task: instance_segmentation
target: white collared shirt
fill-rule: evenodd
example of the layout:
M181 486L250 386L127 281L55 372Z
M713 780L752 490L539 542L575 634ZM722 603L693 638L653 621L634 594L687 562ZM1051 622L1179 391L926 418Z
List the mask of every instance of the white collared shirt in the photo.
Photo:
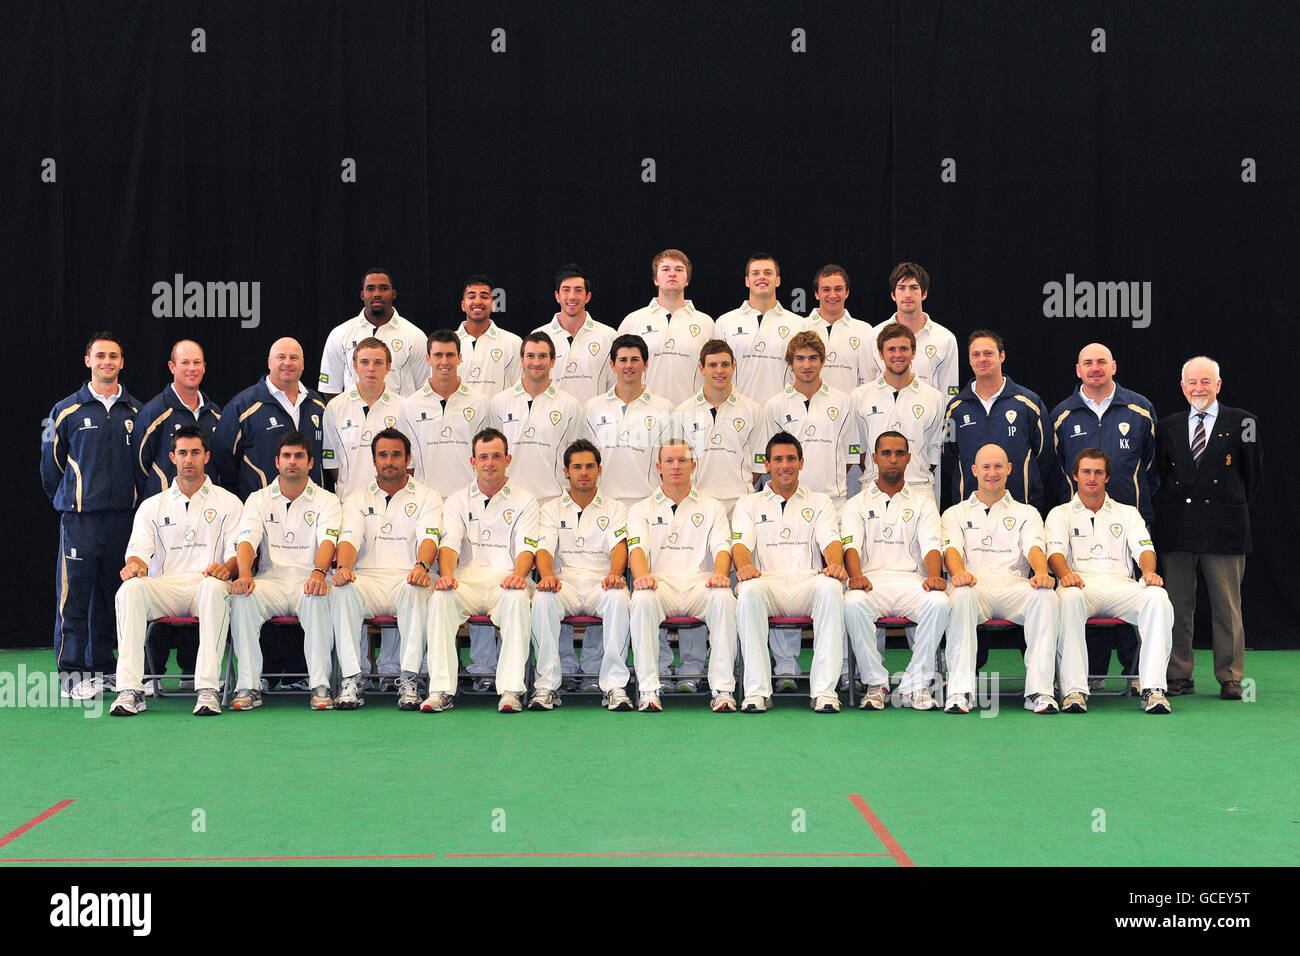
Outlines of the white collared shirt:
M680 573L701 572L712 573L717 555L730 552L730 528L725 509L719 501L693 487L680 504L674 507L672 499L666 496L661 488L629 509L627 527L629 551L639 548L647 559L651 573Z
M972 392L976 398L982 405L987 415L991 414L991 409L993 405L1006 388L1007 379L1004 374L1000 387L993 394L986 399L979 394L975 389L977 384L972 382Z
M613 374L609 362L611 344L617 333L612 328L596 321L588 314L572 340L559 322L560 313L556 313L550 323L534 330L547 333L554 343L556 360L554 382L582 403L611 387L613 383Z
M598 492L586 508L580 508L568 492L547 503L541 510L538 551L545 551L552 555L557 576L563 577L564 572L573 571L608 576L611 565L611 554L618 544L627 539L627 509L622 503Z
M337 497L309 480L302 493L290 502L280 491L280 481L277 477L271 484L252 493L245 502L238 535L238 543L248 543L258 550L259 558L259 573L286 568L297 568L309 573L315 566L314 562L318 548L327 540L337 545L341 520L341 505Z
M789 370L784 361L790 337L813 326L807 319L783 308L778 301L767 313L760 313L747 301L738 308L718 317L715 327L715 336L727 341L735 353L736 361L735 388L745 395L770 396L776 393L787 383Z
M564 492L566 485L563 460L565 449L577 436L581 423L581 406L575 397L552 384L535 397L530 396L521 382L494 396L490 403L490 422L507 436L511 465L512 482L519 488L526 490L541 503L557 497Z
M933 497L928 491L914 491L906 485L891 498L872 480L860 493L849 500L841 516L842 543L845 550L856 550L859 555L864 576L879 571L901 571L925 575L924 557L931 552L941 552L941 527L940 516Z
M307 389L299 382L297 392L297 398L296 402L290 400L286 392L276 387L268 374L265 380L269 392L276 401L289 415L294 423L295 429L301 430L300 419L300 411L301 407L308 397Z
M798 439L803 449L804 466L800 474L800 485L827 495L842 505L847 499L846 463L855 459L858 453L852 449L859 447L858 426L849 395L824 383L809 400L791 384L767 402L765 409L769 425L767 438L779 431L788 432Z
M644 379L647 389L664 398L675 406L693 395L702 385L699 369L699 355L701 347L714 336L715 322L710 316L697 310L689 299L671 315L655 298L648 305L627 315L618 328L618 334L636 334L646 342L649 354L648 364Z
M1079 394L1080 398L1084 405L1094 413L1100 420L1112 402L1116 393L1116 388L1112 382L1111 392L1099 402L1095 402L1089 398L1084 390L1080 387Z
M490 320L486 331L476 339L468 330L464 320L456 331L459 338L462 358L459 373L460 378L471 390L490 399L497 393L520 382L521 370L520 352L522 343L521 337L496 325L494 321Z
M1205 411L1204 430L1207 443L1212 434L1212 430L1219 411L1219 404L1216 399ZM1188 434L1189 448L1194 446L1193 441L1198 421L1197 417L1201 411L1189 405Z
M182 408L193 416L195 422L197 423L199 418L199 412L207 402L207 400L201 391L196 389L198 400L197 408L191 409L180 395L173 382L168 387L177 398ZM180 427L179 424L173 427Z
M787 501L774 492L769 485L761 491L745 496L738 500L732 516L732 545L742 545L750 551L754 566L763 572L788 570L821 571L824 550L840 538L836 510L828 495L808 490L801 483Z
M371 445L375 434L386 428L396 428L402 399L387 388L368 410L358 389L354 388L330 402L326 407L323 418L323 469L337 469L336 493L342 500L376 478Z
M1045 525L1047 555L1061 554L1072 571L1085 577L1090 574L1102 574L1132 579L1134 566L1143 551L1155 551L1146 525L1137 509L1105 497L1101 507L1095 514L1084 505L1076 494L1070 502L1057 506L1049 512Z
M734 389L715 411L701 391L677 407L673 434L680 434L692 447L697 464L692 483L704 493L725 501L732 501L753 491L752 474L762 472L767 438L767 421L762 409L756 403Z
M135 514L126 557L134 557L149 564L149 577L187 573L202 573L212 564L228 562L235 554L237 537L244 506L235 495L213 484L210 477L206 476L204 482L192 497L187 497L177 484L145 500Z
M420 545L426 540L440 541L443 501L436 491L408 477L406 484L389 498L374 480L345 498L342 507L342 523L339 540L350 544L358 553L354 568L357 572L373 570L409 571L415 565Z
M916 334L916 353L912 363L912 370L927 384L938 391L946 402L960 392L960 355L956 338L950 330L936 322L926 314L926 322ZM879 356L874 344L876 338L886 325L898 321L896 313L872 330L872 356ZM877 357L877 368L881 369Z
M106 410L111 411L112 405L121 398L124 393L123 387L119 381L114 394L106 396L100 393L91 386L90 391L93 397L104 406Z
M909 483L935 484L938 480L937 467L941 461L944 432L945 402L941 395L917 376L895 396L894 389L882 376L855 389L851 397L861 450L866 456L863 472L864 482L874 479L878 471L871 457L876 438L885 431L897 431L907 438L911 457L904 478Z
M341 323L330 332L323 351L319 379L319 390L323 395L339 394L355 386L356 378L352 357L358 343L368 337L378 338L390 348L392 360L386 386L404 398L412 394L427 380L429 371L426 359L427 337L421 330L395 310L389 321L381 326L372 325L364 309L358 315Z
M583 409L580 435L599 447L602 456L600 485L604 493L625 503L638 501L652 494L660 482L656 466L659 447L670 433L674 409L667 400L647 389L625 406L614 390L610 390L590 400Z
M398 429L411 439L415 478L433 488L445 498L475 479L470 462L472 437L489 423L490 416L488 398L474 394L463 382L445 401L427 383L403 402L398 413Z
M522 488L513 487L509 480L487 503L476 479L468 488L461 488L444 501L440 546L458 553L457 567L485 567L508 573L513 570L517 558L524 552L536 552L540 530L539 508L536 499ZM446 574L449 569L440 568L441 573Z
M848 394L860 385L872 380L879 375L876 345L870 324L855 318L847 311L832 324L821 316L819 310L815 309L807 317L810 328L819 335L828 350L821 374L826 383Z
M1005 491L1003 497L987 509L976 493L943 512L941 522L944 550L953 549L962 560L966 570L979 578L1028 578L1033 572L1028 559L1031 550L1037 546L1047 556L1042 518L1034 507L1017 501Z

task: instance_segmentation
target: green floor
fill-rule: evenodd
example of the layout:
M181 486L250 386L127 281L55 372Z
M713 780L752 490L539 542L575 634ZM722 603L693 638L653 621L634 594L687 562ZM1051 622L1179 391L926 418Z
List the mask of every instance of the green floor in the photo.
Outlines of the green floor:
M287 857L347 857L368 865L631 864L837 865L895 867L906 858L918 865L1294 865L1300 856L1299 652L1249 652L1247 677L1255 680L1255 703L1220 702L1206 652L1198 655L1198 696L1174 698L1170 717L1145 716L1132 699L1096 696L1088 716L1036 716L1007 696L993 719L895 710L816 715L802 698L778 698L775 710L763 716L711 714L702 697L667 697L663 715L608 714L590 697L573 697L557 712L498 715L492 698L459 698L455 711L439 715L399 713L392 697L372 697L360 712L309 712L302 696L272 698L257 712L201 719L190 716L193 697L154 699L141 717L88 719L80 709L6 706L0 713L5 769L0 788L0 835L8 834L64 799L76 801L0 847L0 862L32 861L231 860L224 865L248 865L250 857L292 866ZM0 675L51 667L51 653L0 650ZM859 795L900 848L893 856L849 795ZM1014 651L994 651L989 670L1022 671ZM900 670L908 652L891 649L886 664Z

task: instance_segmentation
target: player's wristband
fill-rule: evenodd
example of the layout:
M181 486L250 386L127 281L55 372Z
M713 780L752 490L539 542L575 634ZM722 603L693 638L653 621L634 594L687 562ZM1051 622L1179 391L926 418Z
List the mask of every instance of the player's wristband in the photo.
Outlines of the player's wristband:
M323 577L328 577L327 571L319 568L314 568L312 573L321 573Z
M424 569L427 573L431 571L431 567L429 563L422 560L417 560L416 564Z

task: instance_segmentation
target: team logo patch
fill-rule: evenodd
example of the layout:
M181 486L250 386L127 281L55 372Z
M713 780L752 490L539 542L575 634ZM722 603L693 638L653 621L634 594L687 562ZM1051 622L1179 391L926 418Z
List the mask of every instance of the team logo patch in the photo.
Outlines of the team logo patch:
M1113 537L1118 539L1122 533L1122 525L1118 523L1115 523L1110 526L1110 531Z
M1015 521L1014 517L1009 516L1003 519L1003 524L1005 528L1009 531L1013 529L1015 525Z
M862 446L859 444L851 444L848 450L850 454L862 454Z
M124 423L126 429L129 435L133 430L133 420L126 420Z
M861 341L859 337L853 336L849 340L849 344L853 350L858 350Z
M1009 424L1014 423L1016 418L1017 414L1015 410L1008 410L1005 414L1005 418Z
M312 414L311 417L314 426L318 428L320 427L320 422L318 414Z
M473 408L465 408L464 411L464 416L467 421L472 421L475 413Z
M597 520L597 524L599 529L603 531L607 528L608 524L608 518L605 516L600 516Z
M513 522L515 513L513 509L507 509L503 512L503 516L506 522L509 523Z
M694 513L691 518L693 524L698 527L702 524L703 518L702 513Z
M739 431L743 429L744 425L744 420L740 418L733 419L733 424L736 430Z
M524 541L527 546L534 548L538 548L538 540L536 539L525 537Z
M653 417L645 417L645 428L649 429L653 428L655 420Z
M491 350L490 355L493 362L498 362L499 364L502 354L502 350L498 348Z
M549 417L553 425L558 424L562 417L561 413L557 410L551 412Z
M394 339L391 344L391 348L395 351L401 350L403 344L402 340L398 339Z
M937 347L931 344L926 346L925 351L927 357L932 358L934 357L937 351Z
M316 513L312 511L307 511L304 516L304 520L309 526L313 525L316 517Z
M696 337L700 334L701 328L698 324L693 324L689 326L689 333L692 337Z
M409 517L413 516L417 508L416 502L410 502L405 506L404 510L405 514Z
M1130 430L1130 424L1127 422L1120 422L1118 425L1118 430L1122 436L1127 436Z
M905 509L902 513L902 519L905 521L910 521L914 515L914 511L911 509Z
M381 528L381 533L386 534L391 534L393 526L392 526L391 522L386 522Z
M426 535L439 536L439 530L435 527L427 527L425 533Z
M600 346L598 342L593 342L589 344L588 348L591 354L594 356L598 355L600 350Z
M205 521L209 523L213 522L216 516L216 509L206 509L203 514Z
M831 407L827 409L828 416L833 422L838 416L838 407Z
M915 418L919 419L923 415L924 411L924 407L918 404L911 407Z
M385 426L387 428L394 428L396 424L396 418L393 416L386 416L384 420Z
M842 540L842 544L847 545L853 543L853 535L849 535L843 536Z
M783 338L787 337L789 333L789 328L786 326L780 326L778 329L778 333L782 339Z
M441 432L441 437L451 438L453 434L451 426L449 426L444 426Z
M640 539L638 535L638 537L632 537L628 539L629 546L631 546L639 544Z
M804 508L801 513L805 521L810 522L814 519L814 513L813 509L809 508Z
M734 541L740 541L742 536L740 532L733 532L732 536Z

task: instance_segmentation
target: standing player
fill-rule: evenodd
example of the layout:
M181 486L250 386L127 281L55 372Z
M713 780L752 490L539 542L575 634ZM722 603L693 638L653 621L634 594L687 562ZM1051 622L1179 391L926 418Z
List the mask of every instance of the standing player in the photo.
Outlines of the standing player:
M203 351L197 342L182 340L173 344L168 365L174 379L170 385L144 405L136 417L133 434L136 446L137 483L142 499L167 489L175 478L176 469L171 460L170 433L182 427L193 424L203 429L211 443L222 409L199 390L206 368Z
M375 472L370 451L374 435L383 429L395 427L402 399L387 387L386 380L391 368L391 354L387 345L377 338L361 340L351 354L356 385L329 403L324 414L324 470L341 501L374 480Z
M897 688L896 706L909 702L914 710L932 710L938 705L929 692L938 646L949 619L950 607L942 570L940 516L931 495L915 492L906 485L905 475L910 456L906 437L896 432L885 432L876 437L873 457L877 477L847 504L840 521L849 589L845 602L845 623L866 691L859 706L863 709L883 710L888 695L889 679L877 646L875 621L882 616L902 615L916 622L911 658Z
M947 632L948 691L945 712L952 714L968 714L975 691L977 626L983 621L998 617L1023 625L1026 642L1025 708L1041 714L1057 713L1054 687L1059 609L1047 563L1042 518L1034 508L1014 500L1005 490L1012 467L1002 447L991 443L978 451L973 469L976 487L970 498L946 510L942 516L943 552L952 587L948 592L952 610ZM1087 710L1082 687L1063 687L1065 711L1078 714Z
M495 685L499 693L498 710L503 713L521 712L529 645L530 587L527 577L533 568L539 533L539 510L535 499L524 489L510 485L507 472L511 462L506 436L494 428L485 428L473 438L475 482L446 498L439 556L439 574L430 603L427 628L430 693L420 706L425 713L452 709L458 674L457 630L473 614L488 614L501 632L501 648L495 671Z
M245 500L274 479L280 439L290 431L308 436L310 457L314 463L310 479L319 484L323 479L322 470L324 401L300 382L304 364L302 348L293 338L280 338L272 345L268 358L268 375L234 397L227 405L215 432L213 462L219 482Z
M444 499L472 480L470 443L473 435L487 424L489 413L489 399L472 392L459 376L461 360L459 337L452 330L440 329L430 334L427 341L430 378L418 391L403 402L397 416L397 428L411 439L413 451L413 473L417 481L436 490Z
M275 615L296 615L302 625L313 711L333 709L328 685L333 632L330 618L329 571L339 534L341 507L337 498L312 481L311 441L297 431L281 435L275 460L278 479L250 495L244 505L237 545L238 577L231 586L231 636L239 663L237 692L231 706L234 711L250 710L262 705L261 677L263 662L259 636L264 623ZM258 575L253 577L254 558L258 563Z
M629 601L623 575L627 565L626 509L618 500L606 497L597 489L602 463L599 449L583 438L565 448L564 469L570 491L542 507L540 535L536 555L539 580L531 609L532 637L537 659L537 678L529 709L546 711L559 704L561 665L557 647L564 615L591 614L601 617L605 639L611 646L610 654L601 653L603 645L589 647L584 640L583 671L599 674L599 688L605 693L601 706L618 712L633 709L625 688L629 676L626 665L629 635Z
M890 295L896 305L896 313L874 330L877 336L883 326L896 322L909 329L915 336L915 371L922 381L934 388L947 400L958 394L960 377L958 344L953 333L933 320L922 308L928 293L930 278L924 267L912 262L902 262L892 270L889 279Z
M766 444L766 466L771 479L765 489L740 499L734 511L732 552L738 575L737 599L739 636L743 648L745 696L741 708L745 713L760 713L771 707L771 671L765 640L769 615L812 615L814 646L810 685L813 710L822 713L837 713L841 704L834 688L843 664L843 619L845 571L836 509L827 494L808 490L799 483L804 453L797 438L787 432L778 432Z
M337 709L355 709L364 705L361 644L363 620L380 615L396 615L400 640L399 653L390 656L400 661L398 709L415 710L420 704L415 681L425 646L424 631L428 608L432 569L437 557L443 502L435 490L425 487L407 474L410 452L410 439L394 428L381 429L370 442L375 479L343 500L332 609L340 671L344 678L335 705ZM392 668L381 659L381 672Z
M691 486L696 466L690 446L677 438L660 447L658 464L663 486L630 510L628 517L629 566L634 580L629 617L639 690L638 711L661 712L659 669L655 645L655 633L669 614L702 618L706 623L711 651L707 673L714 712L735 711L736 599L730 588L730 529L724 507L715 499ZM703 667L703 655L690 665L684 650L682 667Z
M685 290L692 278L692 265L685 253L675 249L667 249L656 255L652 262L652 280L659 293L648 305L627 315L618 328L619 334L641 336L654 360L646 370L646 384L654 394L663 397L674 406L689 398L701 385L698 363L699 350L714 334L714 321L710 316L696 310L692 302L685 298Z
M877 363L874 351L874 337L870 324L852 316L844 306L849 294L849 281L844 267L829 263L815 274L813 286L818 305L807 317L810 329L818 334L826 346L827 353L822 376L829 385L849 395L858 386L875 378L877 374Z
M495 394L516 384L520 377L519 359L521 342L519 336L498 326L492 319L494 304L491 280L484 275L473 275L466 280L461 305L465 318L457 330L463 358L460 375L470 389L490 400Z
M1098 447L1079 451L1071 469L1076 494L1071 501L1053 508L1045 524L1049 567L1060 583L1060 683L1068 698L1072 692L1083 693L1085 686L1085 626L1089 616L1115 616L1136 627L1140 639L1139 678L1142 710L1151 714L1169 714L1170 708L1165 692L1174 614L1161 577L1156 572L1156 556L1148 530L1136 508L1114 501L1105 491L1111 475L1109 455ZM1138 582L1132 578L1135 562L1143 574Z
M1004 448L1017 476L1008 484L1008 490L1016 500L1033 505L1041 512L1046 509L1049 494L1044 480L1043 469L1050 475L1054 468L1047 437L1050 429L1042 399L1034 392L1016 384L1002 372L1005 353L1002 337L994 331L977 330L969 336L970 365L976 377L947 404L942 468L950 475L954 505L966 498L972 489L971 471L977 451L991 442Z
M60 557L56 575L56 611L54 647L62 694L85 701L106 689L114 689L114 630L111 606L120 581L118 564L130 538L133 509L137 500L131 442L133 424L140 405L119 382L125 354L116 335L100 331L87 344L84 362L90 373L90 381L52 407L42 442L41 476L44 489L60 516Z
M905 481L915 490L930 493L939 501L938 467L941 461L944 429L944 400L937 390L922 381L913 369L916 340L911 330L897 323L887 323L876 335L874 341L882 368L880 376L854 390L851 399L863 453L862 460L864 480L874 478L874 471L866 460L865 449L874 447L875 438L886 431L895 431L907 437L912 454Z
M145 710L143 675L144 651L149 621L166 616L198 616L199 644L195 671L196 715L220 715L217 692L229 618L229 581L237 573L236 542L244 505L231 493L214 485L204 471L209 458L209 433L198 425L184 424L168 433L171 463L175 479L170 488L147 499L136 513L116 601L119 651L116 684L120 694L109 713L125 717Z
M361 295L363 309L359 314L335 327L327 338L322 357L319 379L319 390L326 397L347 392L356 382L352 353L361 341L368 338L378 338L390 348L392 372L389 388L403 398L415 392L423 383L425 374L423 356L426 343L424 332L401 316L393 306L397 294L390 270L374 267L364 274Z
M489 408L489 421L506 435L512 454L514 485L529 492L541 506L561 495L565 488L563 452L576 437L581 424L581 406L575 397L553 384L551 376L555 365L554 345L546 333L533 332L524 338L520 347L522 378L518 384L492 397Z
M785 352L790 337L811 327L807 319L781 308L775 293L781 282L779 264L772 256L760 253L750 257L745 266L745 283L750 292L747 301L738 308L719 316L715 326L715 336L731 345L736 366L736 385L742 394L759 399L775 394L784 386L786 379Z
M548 324L533 331L547 333L555 347L555 360L561 369L558 384L582 403L607 390L612 382L608 362L611 344L617 333L610 327L596 321L585 312L592 295L590 279L577 264L568 264L555 275L555 297L560 309Z

